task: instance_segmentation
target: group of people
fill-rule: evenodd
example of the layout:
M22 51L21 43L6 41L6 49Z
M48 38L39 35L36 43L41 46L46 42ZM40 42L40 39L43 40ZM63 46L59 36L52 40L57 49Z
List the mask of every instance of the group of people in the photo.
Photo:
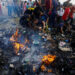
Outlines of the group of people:
M31 7L33 7L34 7L33 11L31 8L31 10L29 9L30 7L27 7L26 8L24 14L24 16L20 19L20 23L25 26L25 25L28 26L35 28L37 28L44 31L47 25L48 26L54 28L56 28L58 31L59 29L62 35L64 34L64 30L68 30L66 31L69 32L71 31L71 29L73 22L73 14L75 11L75 6L74 6L68 2L70 2L70 0L69 0L62 5L59 3L58 4L56 7L52 5L50 9L46 9L48 8L47 2L45 6L42 6L42 4L39 4L41 3L36 1L34 4L33 3Z
M27 8L31 7L33 5L33 1L31 0L27 1L29 2L25 1L26 2L19 0L7 0L3 1L1 0L0 3L0 15L5 15L6 14L7 17L7 15L11 17L14 16L19 16L19 18L22 14L23 16L23 14L26 9ZM5 13L5 12L6 12L6 13Z
M24 14L25 15L21 17L20 22L24 27L25 25L28 26L35 28L37 28L44 31L46 29L46 25L47 26L54 28L57 28L55 29L60 30L61 33L64 34L64 30L66 30L67 28L68 33L69 31L70 33L73 22L73 15L75 11L75 6L74 6L71 4L70 3L71 0L67 0L62 6L59 1L60 0L57 0L57 3L56 0L45 0L45 2L44 2L45 4L41 4L40 0L35 0L35 2L34 2L31 0L29 0L24 2L20 1L22 2L16 2L13 0L13 2L10 1L10 4L9 1L7 5L8 11L8 15L10 16L14 16L12 15L13 11L15 15L16 14L18 16L19 16ZM0 5L0 12L1 10L1 3ZM1 11L0 13L1 15ZM52 2L49 2L50 1Z

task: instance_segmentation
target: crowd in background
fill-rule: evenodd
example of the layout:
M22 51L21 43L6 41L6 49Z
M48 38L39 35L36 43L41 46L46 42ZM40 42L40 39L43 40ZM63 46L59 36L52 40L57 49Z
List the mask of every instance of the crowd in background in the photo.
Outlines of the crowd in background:
M0 15L4 14L2 13L2 6L4 6L5 4L6 8L4 9L3 10L6 10L7 7L8 11L8 16L17 16L19 17L24 15L24 17L22 17L21 25L22 24L24 20L26 22L24 22L27 26L27 22L30 26L38 27L39 29L43 29L43 30L45 29L47 25L51 27L53 27L61 30L60 31L63 35L64 33L64 28L67 28L67 31L70 32L71 30L71 29L73 22L73 17L75 10L75 6L74 6L71 4L70 3L71 0L67 0L66 3L65 1L63 5L60 4L59 0L57 0L57 2L54 0L45 0L44 4L41 4L41 2L36 0L33 2L32 0L26 1L18 1L14 0L10 1L12 0L7 0L6 4L3 3L2 5L0 1ZM34 12L29 13L31 12L28 10L32 10ZM30 13L29 14L29 15L26 14ZM48 2L51 1L53 2ZM34 9L31 9L32 8ZM5 15L5 12L4 13Z
M5 1L0 0L0 17L1 15L5 15L5 16L12 16L15 15L15 16L20 16L23 15L24 11L26 10L26 6L29 7L31 6L31 2L33 3L33 1L29 1L27 2L27 1L21 1L21 0L5 0ZM27 5L28 5L28 6Z
M62 35L63 36L65 30L67 30L68 33L70 33L73 23L73 17L75 10L75 6L73 6L70 2L70 0L67 0L66 3L65 1L63 5L60 4L59 0L56 1L58 2L56 2L53 0L54 1L53 4L50 5L50 4L49 0L44 0L46 1L45 4L41 4L39 1L35 1L34 3L31 2L30 4L26 2L25 1L24 8L24 13L25 11L23 18L22 16L21 24L25 24L28 25L28 24L32 26L30 27L39 28L41 30L42 29L44 31L47 25L50 27L56 28L58 31L59 29L59 31ZM27 11L29 10L27 9L31 7L34 7L34 11L30 14L29 14L28 18L27 15L30 11ZM27 17L27 21L26 22L26 17ZM31 1L33 0L29 0Z

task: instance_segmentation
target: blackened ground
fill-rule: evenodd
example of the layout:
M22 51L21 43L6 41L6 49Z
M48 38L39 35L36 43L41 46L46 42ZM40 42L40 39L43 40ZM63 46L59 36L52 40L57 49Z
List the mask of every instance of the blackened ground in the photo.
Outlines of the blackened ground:
M54 75L69 75L70 70L67 69L70 67L69 61L67 61L71 59L69 57L73 56L72 52L63 52L60 50L59 50L57 46L58 46L58 42L62 39L64 39L65 40L69 35L65 37L64 38L59 35L56 35L55 32L51 32L50 34L52 34L52 39L53 37L54 41L47 41L46 39L42 39L42 38L43 37L38 34L41 32L35 31L29 28L24 28L20 26L22 25L19 25L19 18L6 18L8 19L3 19L1 23L0 21L0 55L1 53L0 60L0 75L51 75L49 74ZM20 31L18 32L22 34L22 35L21 41L25 41L22 38L23 38L27 37L30 41L29 48L30 50L29 51L21 52L19 56L16 55L13 48L12 44L9 40L9 39L16 30L17 27ZM54 66L51 65L50 67L53 71L53 73L42 72L42 71L40 70L41 60L44 55L48 55L46 54L52 54L57 56L57 57L53 64ZM37 71L35 72L32 71L34 65ZM45 36L45 34L42 35ZM75 62L71 63L74 64L74 63Z

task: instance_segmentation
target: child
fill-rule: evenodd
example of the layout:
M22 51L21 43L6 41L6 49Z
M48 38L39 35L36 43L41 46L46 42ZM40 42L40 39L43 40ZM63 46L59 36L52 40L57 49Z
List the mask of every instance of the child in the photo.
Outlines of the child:
M70 24L68 23L68 19L70 12L70 8L68 4L66 8L65 7L64 16L63 14L62 18L64 22L64 26L67 27L69 32L70 32Z
M20 24L24 27L26 27L30 26L30 21L31 23L30 18L31 18L30 15L26 15L22 16L20 20Z
M33 18L32 23L32 27L35 29L33 30L37 29L41 29L42 31L43 24L42 26L42 21L41 21L37 18Z
M48 23L48 19L49 19L47 15L42 12L40 12L40 18L42 22L43 26L43 31Z
M24 7L24 13L26 10L27 2L25 0Z
M28 2L26 8L28 9L29 8L29 4Z
M40 10L40 17L38 18L34 18L33 22L34 26L33 24L35 30L35 28L36 28L40 30L43 30L44 31L46 27L46 24L48 24L48 16L42 12Z
M63 13L64 15L64 10L62 6L61 6L57 12L58 18L57 17L58 20L58 24L61 32L63 35L63 27L64 23L62 19Z

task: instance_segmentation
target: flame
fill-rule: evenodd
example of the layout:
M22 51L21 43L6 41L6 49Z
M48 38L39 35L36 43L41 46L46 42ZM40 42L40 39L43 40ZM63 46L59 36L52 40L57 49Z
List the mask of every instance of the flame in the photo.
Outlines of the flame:
M34 65L33 68L33 72L36 72L36 69Z
M10 40L13 44L14 49L16 54L18 53L21 48L23 50L26 43L29 43L29 40L27 38L23 44L22 44L18 42L18 37L22 36L20 35L22 34L18 34L19 30L17 28L16 31L12 36L10 39ZM25 47L28 48L28 46Z
M41 68L42 71L46 71L46 69L45 65L42 65Z
M52 69L48 69L47 73L48 71L48 73L53 72Z
M13 43L14 49L16 53L16 55L19 51L19 50L24 48L24 45L19 43L15 43L17 42Z
M16 29L16 31L12 36L10 39L10 41L14 42L18 40L17 36L18 38L18 31L20 30Z
M54 55L45 55L47 56L43 56L42 62L46 64L47 65L51 64L55 59L57 57Z

